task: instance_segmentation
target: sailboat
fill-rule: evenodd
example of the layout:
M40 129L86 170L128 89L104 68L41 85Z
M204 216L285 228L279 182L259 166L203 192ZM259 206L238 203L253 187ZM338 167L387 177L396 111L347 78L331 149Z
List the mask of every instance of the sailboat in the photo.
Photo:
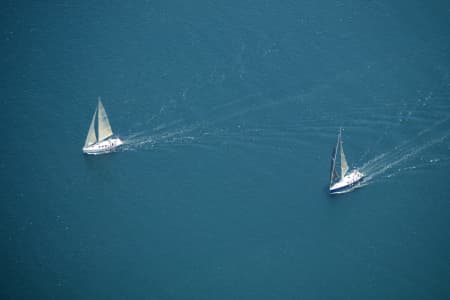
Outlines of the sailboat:
M87 154L105 154L111 152L116 148L123 144L123 141L119 138L114 136L114 135L105 110L100 98L99 96L98 101L98 105L94 113L84 145L82 151ZM95 130L95 125L97 122L98 139Z
M357 169L354 169L349 172L349 169L344 152L342 138L341 130L340 129L338 136L337 142L333 149L332 155L331 166L331 170L329 192L330 194L334 194L345 193L350 191L354 189L364 178L364 174ZM340 170L338 169L338 165L340 166ZM340 152L340 155L337 154Z

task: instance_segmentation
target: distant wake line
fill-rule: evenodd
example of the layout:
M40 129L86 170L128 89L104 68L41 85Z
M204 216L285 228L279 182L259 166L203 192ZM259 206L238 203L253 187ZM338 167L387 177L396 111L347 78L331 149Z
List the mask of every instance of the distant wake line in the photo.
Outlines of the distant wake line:
M389 178L395 174L386 174L386 172L394 170L393 168L406 161L415 157L427 149L442 142L450 136L449 123L450 117L449 117L434 124L418 133L414 138L403 143L392 150L381 154L366 162L360 169L366 176L363 186L369 184L382 175L385 175ZM440 160L438 159L429 161L430 165ZM410 167L409 168L405 168L402 170L415 169L415 167Z

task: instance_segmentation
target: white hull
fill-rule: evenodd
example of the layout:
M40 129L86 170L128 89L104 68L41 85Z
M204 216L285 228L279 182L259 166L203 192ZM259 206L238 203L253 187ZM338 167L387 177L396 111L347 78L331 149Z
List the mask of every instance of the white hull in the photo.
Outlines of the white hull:
M96 143L87 147L83 147L82 151L87 154L96 155L109 153L113 151L118 147L122 145L123 145L123 141L118 138L109 138L109 139L99 142Z
M330 194L346 193L354 189L359 182L364 178L364 174L359 171L355 169L348 174L344 176L341 180L333 184L329 189Z

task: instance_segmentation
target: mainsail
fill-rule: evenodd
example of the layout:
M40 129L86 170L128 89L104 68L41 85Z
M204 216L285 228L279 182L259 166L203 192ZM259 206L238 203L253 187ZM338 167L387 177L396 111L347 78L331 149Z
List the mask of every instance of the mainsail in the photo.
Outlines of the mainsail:
M331 186L338 176L337 172L336 171L336 165L337 151L339 146L340 140L340 135L339 133L337 142L333 149L331 163L331 168L330 173L331 171L330 180L330 186Z
M347 172L349 168L346 160L343 148L342 140L341 138L340 144L340 148L341 166L341 178L343 178Z
M95 132L95 122L97 111L97 109L96 109L93 116L88 133L86 139L84 147L87 147L97 142L97 138Z
M341 131L339 131L338 138L336 144L333 149L331 163L330 186L335 182L343 178L346 174L349 168L346 159L344 152L342 139L341 135ZM340 167L340 174L337 174L339 173L335 170L338 169L339 171L339 165ZM339 160L338 158L338 152L340 152Z
M98 103L98 140L100 141L104 140L113 135L113 134L107 115L100 98L99 96Z

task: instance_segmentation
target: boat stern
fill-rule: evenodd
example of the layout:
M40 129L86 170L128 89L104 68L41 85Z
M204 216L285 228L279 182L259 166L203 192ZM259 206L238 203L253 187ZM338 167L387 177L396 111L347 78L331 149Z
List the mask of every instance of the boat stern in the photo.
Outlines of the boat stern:
M117 137L118 138L113 139L115 140L115 146L117 147L123 145L124 143L121 139Z

